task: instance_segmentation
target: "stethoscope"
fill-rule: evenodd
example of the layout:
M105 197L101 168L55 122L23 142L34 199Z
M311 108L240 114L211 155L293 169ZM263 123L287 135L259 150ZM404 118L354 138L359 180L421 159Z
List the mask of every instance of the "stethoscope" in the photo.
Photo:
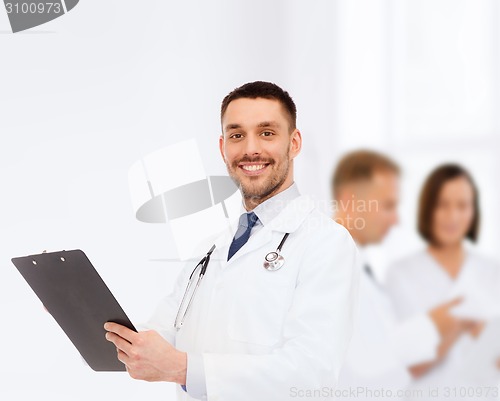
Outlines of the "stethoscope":
M210 259L211 255L217 246L214 244L206 254L195 267L190 276L174 322L174 327L178 330L182 327L186 316L190 308L202 279L206 272ZM290 233L286 233L275 251L271 251L265 255L263 266L267 271L277 271L284 265L285 261L284 257L281 254L281 250ZM194 281L193 277L196 271L201 265L201 268L194 288L187 304L185 303Z
M266 254L265 259L263 264L264 268L270 271L274 271L278 270L283 266L285 262L284 258L281 254L281 249L290 233L286 233L283 237L276 251L272 251Z

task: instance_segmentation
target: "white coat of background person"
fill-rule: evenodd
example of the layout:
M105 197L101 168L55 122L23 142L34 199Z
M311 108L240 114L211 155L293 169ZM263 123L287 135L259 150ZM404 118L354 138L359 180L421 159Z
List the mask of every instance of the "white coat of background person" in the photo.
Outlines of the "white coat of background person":
M498 344L499 331L497 326L496 339L490 340L481 336L484 331L493 329L495 322L487 317L487 309L499 304L500 278L500 268L498 264L482 256L466 243L466 239L475 242L478 236L480 215L478 190L469 172L458 164L446 164L436 168L428 177L421 192L418 216L418 231L427 243L427 248L394 263L387 272L387 287L395 304L398 317L402 320L426 311L454 297L460 296L463 302L455 308L475 309L478 315L456 320L453 340L442 346L441 356L413 367L418 379L412 387L425 390L434 389L438 399L460 398L475 399L498 398L500 378L498 363L500 352ZM477 299L487 301L475 305L471 303Z
M301 150L301 134L295 127L296 109L290 96L276 85L264 82L253 82L236 89L224 99L221 110L222 134L219 141L221 153L230 175L239 187L243 197L244 211L253 211L258 219L247 242L227 261L231 238L223 236L218 240L208 268L180 330L176 331L173 325L193 265L188 264L181 273L172 294L161 303L148 325L152 330L136 333L113 323L106 323L107 339L116 345L119 357L133 378L151 381L168 381L185 385L187 392L178 387L178 398L188 400L194 398L223 401L310 399L324 399L326 391L333 391L352 330L352 322L358 282L357 251L353 240L345 229L317 210L310 199L300 195L293 181L293 160ZM264 256L277 248L285 233L290 233L281 250L286 263L279 270L269 271L263 267ZM244 213L239 223L247 221Z
M403 322L398 322L390 299L366 259L361 257L362 269L359 288L360 300L356 327L341 374L339 382L339 390L345 398L358 399L376 399L391 394L391 399L396 399L398 391L404 390L412 378L409 368L414 364L434 358L441 338L449 337L453 319L449 314L449 310L453 303L444 303L428 313L422 313ZM338 163L332 178L332 189L335 213L334 219L348 229L364 255L363 248L368 245L379 243L398 220L397 208L399 199L399 168L395 162L380 153L367 150L358 150L346 154Z

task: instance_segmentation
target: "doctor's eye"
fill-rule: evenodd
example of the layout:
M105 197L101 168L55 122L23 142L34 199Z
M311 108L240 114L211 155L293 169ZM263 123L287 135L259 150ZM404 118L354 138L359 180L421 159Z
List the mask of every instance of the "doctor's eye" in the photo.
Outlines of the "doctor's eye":
M243 135L239 133L236 133L232 134L228 137L231 139L240 139L244 136Z
M269 137L274 135L274 132L269 131L265 131L260 134L266 137Z

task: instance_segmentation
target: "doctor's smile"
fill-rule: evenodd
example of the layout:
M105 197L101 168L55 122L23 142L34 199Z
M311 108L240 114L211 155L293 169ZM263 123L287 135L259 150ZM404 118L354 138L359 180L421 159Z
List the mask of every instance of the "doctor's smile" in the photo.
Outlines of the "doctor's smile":
M263 173L269 164L270 163L262 163L250 164L246 163L244 164L240 164L239 166L247 175L254 176Z

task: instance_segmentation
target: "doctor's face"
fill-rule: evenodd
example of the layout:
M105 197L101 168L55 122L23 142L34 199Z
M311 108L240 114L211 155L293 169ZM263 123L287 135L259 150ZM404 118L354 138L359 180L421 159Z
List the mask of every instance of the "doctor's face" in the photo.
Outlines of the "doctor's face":
M432 226L432 235L436 243L443 246L460 244L464 239L472 224L475 212L474 201L474 191L469 181L464 177L459 177L448 181L443 185L440 191L436 207L433 213Z
M399 175L391 171L380 171L375 172L371 180L348 184L340 192L340 197L341 207L345 210L345 214L342 218L342 224L348 229L359 244L364 246L381 242L388 233L391 227L398 223L399 183Z
M397 209L399 201L399 176L392 172L376 172L371 181L364 188L367 204L365 209L360 211L360 215L365 219L365 228L363 233L366 243L373 244L381 242L388 233L391 227L398 223L399 218Z
M255 98L241 98L232 101L228 106L222 119L222 126L223 132L219 140L220 150L229 174L241 191L248 209L254 207L285 189L293 183L293 158L300 152L301 144L301 134L297 129L291 130L287 114L279 101L273 99Z

